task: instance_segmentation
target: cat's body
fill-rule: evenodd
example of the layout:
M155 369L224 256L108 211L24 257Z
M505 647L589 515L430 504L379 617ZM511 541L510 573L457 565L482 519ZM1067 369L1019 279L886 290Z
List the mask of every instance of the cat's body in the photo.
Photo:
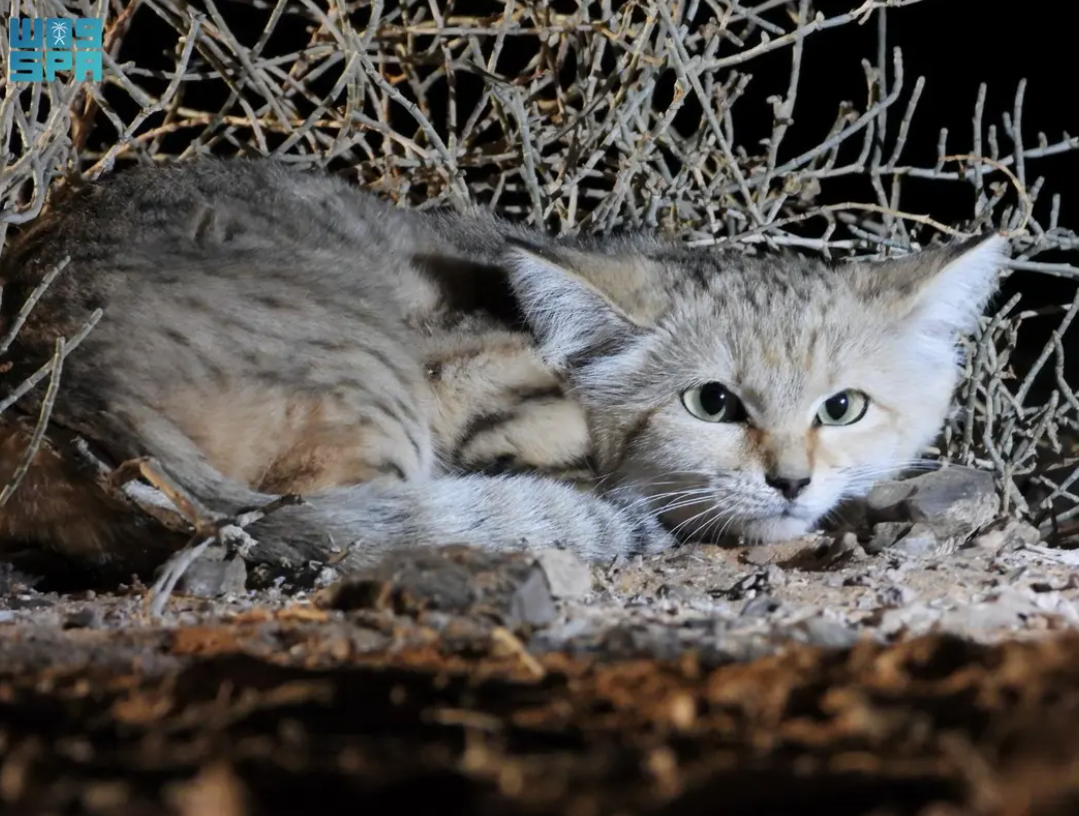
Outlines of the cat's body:
M956 382L955 335L970 329L993 288L1004 241L996 239L883 264L830 269L815 260L693 250L646 236L560 242L480 214L424 213L395 208L324 174L293 172L271 161L197 161L185 165L129 171L75 195L38 223L2 258L4 325L52 264L71 258L21 330L0 390L9 390L51 353L56 335L71 336L97 306L106 316L67 361L54 415L58 422L103 444L114 460L152 455L182 486L215 510L233 512L287 492L303 493L309 505L283 509L251 528L263 559L319 559L352 544L348 564L359 565L392 546L463 541L493 547L561 545L593 558L662 550L680 534L739 532L762 541L801 533L839 502L904 464L938 433ZM0 534L76 553L110 554L128 532L102 516L58 505L43 463L0 514ZM0 476L14 469L18 445L0 444Z

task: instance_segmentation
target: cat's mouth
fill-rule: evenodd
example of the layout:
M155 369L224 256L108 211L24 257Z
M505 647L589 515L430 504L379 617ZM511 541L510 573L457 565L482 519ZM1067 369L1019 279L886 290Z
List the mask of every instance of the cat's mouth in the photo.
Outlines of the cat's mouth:
M659 492L645 500L662 523L678 540L714 541L744 538L755 543L790 539L800 537L816 524L822 513L819 502L806 495L790 500L780 496L772 489L740 479L704 478L679 480L671 489L669 481L662 486L670 490Z
M716 501L704 512L698 507L687 507L661 514L664 524L681 540L717 541L743 538L752 543L771 542L796 538L803 535L815 524L820 515L803 505L788 503L784 506L777 506L738 513L725 513L723 503Z

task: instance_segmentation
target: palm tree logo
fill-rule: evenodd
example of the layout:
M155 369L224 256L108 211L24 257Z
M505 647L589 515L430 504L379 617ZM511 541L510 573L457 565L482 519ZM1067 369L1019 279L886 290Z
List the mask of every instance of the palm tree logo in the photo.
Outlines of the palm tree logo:
M69 28L67 21L59 20L55 20L50 23L50 36L53 47L68 47L67 36Z

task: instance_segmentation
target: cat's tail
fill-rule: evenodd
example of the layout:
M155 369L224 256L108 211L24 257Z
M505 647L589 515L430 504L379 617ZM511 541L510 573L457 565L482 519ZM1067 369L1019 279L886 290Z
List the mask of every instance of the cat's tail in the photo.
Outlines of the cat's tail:
M377 482L337 488L306 496L302 504L282 507L246 529L258 543L250 555L254 560L280 566L332 559L346 569L369 565L393 548L447 544L468 544L496 550L556 546L570 549L589 560L602 562L623 556L661 551L672 543L667 533L650 515L597 498L566 483L530 475L485 476L466 475L417 481ZM254 491L218 472L184 433L157 416L152 424L138 423L140 442L172 479L210 510L231 515L265 505L278 497Z

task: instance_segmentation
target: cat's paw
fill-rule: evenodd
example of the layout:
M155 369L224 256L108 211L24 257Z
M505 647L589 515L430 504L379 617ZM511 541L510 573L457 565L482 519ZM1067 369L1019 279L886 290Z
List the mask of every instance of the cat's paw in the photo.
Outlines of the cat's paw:
M613 502L625 524L627 533L617 554L627 557L652 555L663 552L675 546L677 541L655 515L648 513L635 502Z

